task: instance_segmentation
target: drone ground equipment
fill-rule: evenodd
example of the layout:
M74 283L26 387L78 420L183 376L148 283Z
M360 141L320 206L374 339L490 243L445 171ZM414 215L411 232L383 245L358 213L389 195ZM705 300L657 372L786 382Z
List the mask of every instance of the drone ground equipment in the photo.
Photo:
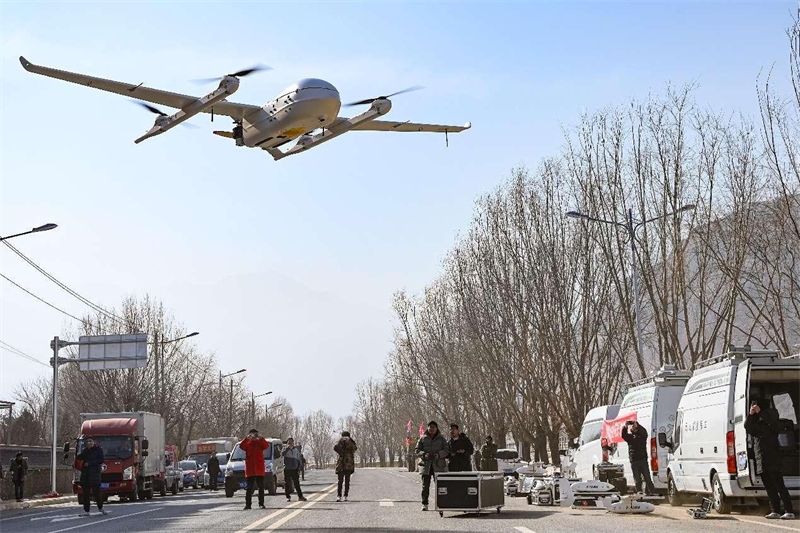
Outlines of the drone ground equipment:
M170 92L135 84L110 80L33 64L21 55L20 62L26 71L134 98L141 101L179 109L170 116L155 107L143 103L147 109L158 115L152 128L136 140L136 144L162 133L200 113L210 113L212 122L215 114L229 116L234 123L231 131L214 131L215 135L234 140L236 145L266 150L276 160L305 151L349 131L442 132L448 144L448 133L457 133L470 128L470 123L460 126L375 120L390 111L392 106L391 97L422 88L417 86L386 95L353 102L347 106L369 105L369 109L353 117L338 117L342 104L338 90L327 81L311 78L301 80L282 91L278 97L261 106L231 102L226 99L239 89L240 78L271 68L259 65L217 78L196 80L197 83L219 82L217 88L205 96L199 97ZM285 152L280 148L293 141L297 142Z

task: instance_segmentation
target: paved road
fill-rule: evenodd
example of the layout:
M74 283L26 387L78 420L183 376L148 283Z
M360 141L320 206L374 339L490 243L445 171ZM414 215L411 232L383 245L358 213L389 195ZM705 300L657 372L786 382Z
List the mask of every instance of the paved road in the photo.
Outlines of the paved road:
M331 472L310 472L303 486L309 501L287 503L282 496L267 497L267 510L242 511L244 496L241 490L230 500L222 494L188 490L179 495L132 503L108 503L109 516L101 516L94 507L90 518L79 517L77 504L4 512L0 518L1 533L131 532L219 532L244 533L261 531L326 532L332 533L425 531L435 533L448 531L465 532L544 533L577 532L606 533L653 533L665 531L672 533L707 531L717 533L772 533L800 532L800 522L769 522L756 512L723 516L713 515L705 520L691 520L684 510L660 504L653 515L620 516L598 511L529 506L523 498L506 499L506 506L501 513L480 516L449 513L442 518L435 512L422 512L419 501L420 483L417 475L393 469L363 469L354 474L350 502L335 503L335 475Z

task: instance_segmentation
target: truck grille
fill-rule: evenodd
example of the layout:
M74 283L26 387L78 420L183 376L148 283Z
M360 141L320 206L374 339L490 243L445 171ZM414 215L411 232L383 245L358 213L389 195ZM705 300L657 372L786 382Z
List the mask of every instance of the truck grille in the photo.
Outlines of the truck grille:
M110 482L118 482L123 480L123 473L102 473L101 476L101 481L105 483Z

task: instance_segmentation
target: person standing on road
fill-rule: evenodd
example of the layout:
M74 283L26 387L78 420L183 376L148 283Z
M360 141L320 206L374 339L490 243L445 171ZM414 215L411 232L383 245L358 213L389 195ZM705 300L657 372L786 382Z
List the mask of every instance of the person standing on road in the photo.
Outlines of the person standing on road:
M629 420L623 427L621 433L621 437L628 445L628 452L636 493L641 492L644 481L646 495L653 495L655 491L650 472L648 445L648 433L644 427L640 426L636 420Z
M493 441L492 435L488 435L485 440L485 443L481 446L480 453L480 471L498 471L498 463L496 458L498 447Z
M421 473L422 477L422 511L428 510L431 479L437 472L445 472L447 469L446 459L449 454L448 443L438 430L438 425L435 421L431 421L428 425L428 429L423 436L418 442L415 451L416 456L422 459L422 469Z
M778 439L778 423L779 415L775 409L769 408L769 404L763 400L753 401L744 425L746 432L755 439L754 448L756 463L756 473L760 475L770 501L771 511L765 518L770 519L795 519L790 495L785 485L781 468L782 456ZM784 504L781 512L781 500Z
M450 433L451 437L448 442L448 446L450 452L448 468L449 472L467 472L472 470L471 457L474 452L474 446L470 439L462 432L460 432L458 424L452 423L450 426Z
M218 476L220 472L220 465L219 460L216 454L213 454L210 458L207 464L207 471L209 475L209 490L216 491L218 490Z
M103 496L101 490L102 474L102 468L104 461L104 453L98 442L94 441L93 437L87 437L84 442L84 448L76 457L76 461L82 461L81 470L80 482L82 490L82 499L84 512L82 516L90 516L91 497L93 496L99 511L104 515L109 514L103 508Z
M339 455L336 466L336 473L338 477L338 489L336 502L341 501L343 484L344 484L344 501L348 501L351 475L354 473L355 465L355 459L354 455L357 450L357 446L355 442L351 437L348 431L341 432L341 438L334 447L334 451Z
M303 496L300 481L299 471L301 467L301 453L300 448L294 446L293 438L289 438L286 443L286 447L282 453L284 460L285 472L284 470L286 480L285 485L285 491L287 502L291 502L291 486L294 486L298 496L298 501L306 501L306 498Z
M244 510L251 510L252 497L256 484L258 487L258 499L260 508L265 510L264 491L264 483L265 469L264 450L268 449L270 445L267 440L260 436L257 429L251 429L248 435L239 444L239 448L245 451L245 474L247 481Z
M24 498L24 483L27 475L28 467L27 461L22 452L18 452L15 457L11 462L9 469L14 487L15 498L17 502L22 502Z

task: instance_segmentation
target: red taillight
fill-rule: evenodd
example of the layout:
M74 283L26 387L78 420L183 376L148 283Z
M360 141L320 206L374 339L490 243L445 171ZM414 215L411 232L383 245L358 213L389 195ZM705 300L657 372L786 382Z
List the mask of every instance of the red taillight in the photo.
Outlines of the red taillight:
M650 464L652 473L657 473L659 469L658 455L657 442L657 438L650 438Z
M727 461L727 470L729 474L737 474L737 468L735 452L735 445L734 432L729 430L726 435Z

